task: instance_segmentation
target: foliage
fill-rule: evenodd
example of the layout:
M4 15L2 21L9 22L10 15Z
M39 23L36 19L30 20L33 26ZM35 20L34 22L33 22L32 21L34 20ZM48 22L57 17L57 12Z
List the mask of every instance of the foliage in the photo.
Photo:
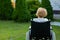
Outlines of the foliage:
M46 8L48 12L48 14L47 18L52 20L53 18L53 10L51 4L49 0L42 0L41 7Z
M40 7L46 8L48 12L47 18L52 20L53 18L53 12L52 7L49 0L42 0L41 3L37 0L29 0L31 1L27 1L28 7L28 8L30 12L33 17L37 17L33 14L35 14L37 9Z
M34 17L35 17L36 10L40 7L40 2L37 0L29 0L31 1L27 1L28 7L29 10L31 15Z
M25 22L29 20L30 20L30 13L29 13L27 5L25 0L17 0L16 3L16 7L13 13L13 16L12 16L15 21L21 22Z
M11 5L11 0L0 0L0 19L6 20L10 20L11 19L11 15L13 11L13 9Z
M52 11L52 8L50 3L49 0L42 0L42 4L40 4L40 2L38 0L30 0L26 2L26 0L18 0L16 1L16 8L14 9L14 12L13 12L13 9L11 5L11 0L5 0L4 2L3 0L0 0L0 19L3 19L3 20L11 20L11 18L14 19L15 21L26 22L26 21L29 21L31 17L31 15L33 15L33 17L37 17L35 16L36 11L39 7L43 7L47 9L48 12L48 16L47 17L48 19L53 19L53 11ZM13 13L13 14L12 14Z

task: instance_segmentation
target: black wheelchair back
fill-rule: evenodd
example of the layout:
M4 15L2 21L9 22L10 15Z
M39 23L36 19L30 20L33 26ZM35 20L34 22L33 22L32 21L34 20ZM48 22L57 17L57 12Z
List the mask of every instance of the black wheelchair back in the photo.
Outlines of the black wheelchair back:
M31 31L30 40L35 39L35 40L44 39L44 40L51 39L50 36L50 21L44 22L37 22L31 21Z

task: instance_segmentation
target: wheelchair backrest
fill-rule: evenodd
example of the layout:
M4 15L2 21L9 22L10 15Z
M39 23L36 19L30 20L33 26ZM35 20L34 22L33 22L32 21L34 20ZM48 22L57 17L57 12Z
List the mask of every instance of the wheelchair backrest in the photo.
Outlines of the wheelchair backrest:
M37 22L31 21L31 36L34 37L41 37L39 38L44 37L50 37L50 21L44 22Z

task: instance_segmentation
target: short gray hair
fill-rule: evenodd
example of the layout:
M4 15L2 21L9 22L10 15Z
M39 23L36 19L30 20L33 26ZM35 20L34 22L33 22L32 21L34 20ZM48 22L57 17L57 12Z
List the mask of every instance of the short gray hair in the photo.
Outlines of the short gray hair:
M46 17L47 15L47 10L44 8L41 7L37 9L36 16L42 17Z

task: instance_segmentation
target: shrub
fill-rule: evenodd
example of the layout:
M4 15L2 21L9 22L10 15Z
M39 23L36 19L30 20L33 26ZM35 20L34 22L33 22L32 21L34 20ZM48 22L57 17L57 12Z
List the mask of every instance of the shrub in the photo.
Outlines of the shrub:
M48 14L47 18L53 20L53 10L49 0L42 0L41 8L42 7L43 7L47 9L48 13Z
M17 0L16 3L16 7L14 11L12 16L15 21L21 22L25 22L30 20L30 13L29 13L27 5L25 0Z
M11 19L11 15L13 11L13 9L11 5L11 1L9 0L0 0L0 19L6 20L10 20Z
M40 6L40 2L37 0L29 0L31 1L27 1L28 7L29 10L32 17L36 17L35 14L37 10Z

